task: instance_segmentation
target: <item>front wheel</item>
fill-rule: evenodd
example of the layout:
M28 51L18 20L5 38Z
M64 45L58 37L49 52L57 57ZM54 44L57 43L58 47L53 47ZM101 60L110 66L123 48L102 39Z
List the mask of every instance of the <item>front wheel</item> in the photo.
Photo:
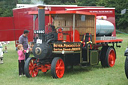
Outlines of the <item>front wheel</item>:
M51 73L54 79L55 78L62 78L64 74L65 68L64 62L60 57L56 57L52 60L51 67Z
M28 58L25 62L24 71L26 75L26 77L30 78L31 77L36 77L38 73L38 70L36 62L35 64L36 58L30 58L32 57Z
M113 67L115 64L116 56L116 52L114 48L112 47L106 46L102 48L101 53L101 63L103 67Z
M125 73L128 80L128 55L125 60Z

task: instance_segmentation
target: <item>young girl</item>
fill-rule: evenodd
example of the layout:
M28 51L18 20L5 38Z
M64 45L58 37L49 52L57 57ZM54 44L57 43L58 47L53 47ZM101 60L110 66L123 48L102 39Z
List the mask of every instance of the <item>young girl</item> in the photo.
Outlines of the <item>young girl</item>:
M18 53L17 51L19 58L18 56L19 69L19 75L21 78L21 75L24 75L24 66L25 54L23 53L26 53L26 50L23 49L23 45L21 44L20 43L17 47L18 49Z

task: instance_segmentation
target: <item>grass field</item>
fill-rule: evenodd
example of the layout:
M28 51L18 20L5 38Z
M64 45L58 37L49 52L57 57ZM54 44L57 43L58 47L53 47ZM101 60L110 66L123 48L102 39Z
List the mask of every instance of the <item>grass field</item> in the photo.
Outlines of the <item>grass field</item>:
M116 63L114 67L110 68L102 68L101 64L99 62L99 65L95 66L82 68L78 66L74 67L74 69L69 71L65 72L64 77L60 79L53 79L51 76L51 71L48 71L48 73L44 74L41 72L39 72L38 76L34 78L26 78L25 76L21 77L19 77L18 72L18 56L16 51L15 50L14 42L12 42L8 45L8 53L5 53L4 56L4 64L0 64L0 85L128 85L128 81L126 78L124 70L124 65L125 59L124 52L127 46L128 39L128 35L126 35L118 34L117 37L122 39L124 40L122 44L120 45L123 47L119 48L116 48L117 56Z

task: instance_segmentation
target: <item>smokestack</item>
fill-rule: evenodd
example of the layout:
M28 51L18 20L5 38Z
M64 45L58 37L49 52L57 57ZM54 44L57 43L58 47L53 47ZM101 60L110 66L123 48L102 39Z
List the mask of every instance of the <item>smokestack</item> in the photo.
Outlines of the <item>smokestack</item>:
M38 29L41 30L45 30L45 6L38 6Z
M38 6L38 30L43 30L45 33L45 6ZM45 41L45 39L44 34L39 34L39 38L43 41L41 42Z

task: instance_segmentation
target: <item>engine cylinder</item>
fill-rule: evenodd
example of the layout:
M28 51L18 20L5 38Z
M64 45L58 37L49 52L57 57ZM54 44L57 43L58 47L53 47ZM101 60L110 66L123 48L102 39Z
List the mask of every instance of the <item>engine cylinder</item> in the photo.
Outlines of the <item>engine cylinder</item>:
M111 35L114 30L114 25L110 22L106 20L96 20L96 35L102 36L107 35L105 36L110 35Z

